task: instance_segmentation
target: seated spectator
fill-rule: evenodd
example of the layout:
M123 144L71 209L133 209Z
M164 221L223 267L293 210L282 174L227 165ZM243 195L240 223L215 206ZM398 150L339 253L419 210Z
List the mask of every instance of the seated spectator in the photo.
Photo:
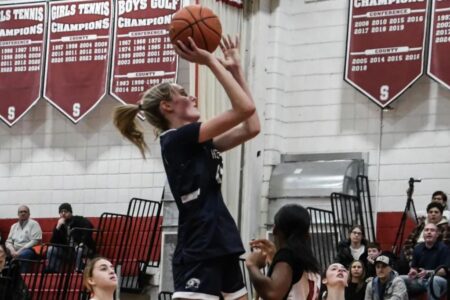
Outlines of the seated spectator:
M414 296L424 292L428 292L428 299L439 299L446 291L447 287L447 283L446 279L442 277L446 273L442 270L439 270L435 275L432 282L430 280L431 276L436 268L442 265L450 266L450 254L449 249L443 242L438 240L438 227L433 223L429 223L425 225L423 236L424 234L424 242L419 244L414 248L410 271L409 271L408 275L401 276L407 285L408 291L411 296ZM431 289L433 289L433 293L431 293Z
M419 243L424 242L424 229L426 225L431 223L436 225L438 229L438 240L442 240L447 246L450 242L450 231L447 219L442 215L443 209L442 205L437 202L431 202L427 207L427 217L425 218L423 217L419 219L419 222L405 241L403 248L402 254L407 263L411 262L414 247Z
M309 243L309 237L310 217L308 211L303 207L299 205L285 205L275 215L273 234L275 242L275 248L272 243L266 240L260 240L252 241L250 245L255 250L246 257L246 266L249 272L250 279L256 291L261 298L266 299L287 299L289 296L295 299L305 299L317 294L319 277L319 265L313 253ZM267 276L261 273L260 269L264 268L269 260L270 264L268 271ZM308 279L306 274L312 275Z
M349 276L348 285L345 289L345 300L364 300L365 292L367 283L366 282L365 265L360 261L353 261L350 265L349 272Z
M381 248L379 243L375 242L370 242L372 243L368 243L367 248L368 248L367 267L366 274L367 278L370 278L376 276L375 264L375 260L381 253Z
M349 239L339 242L338 247L338 253L335 261L340 263L348 269L352 261L357 260L361 260L366 266L367 262L367 242L364 237L364 231L361 225L354 225L349 232Z
M72 206L68 203L64 203L59 206L59 213L60 217L54 229L50 242L54 244L64 245L74 247L76 252L76 259L75 266L80 271L83 267L83 258L95 254L95 243L92 237L92 229L94 228L91 222L85 217L72 215ZM50 246L47 251L47 256L48 264L46 268L47 272L59 272L61 268L63 260L65 254L62 247L54 246ZM79 230L81 229L88 229L86 230Z
M32 247L41 243L42 237L42 231L40 225L34 220L30 218L30 211L28 207L23 205L18 208L18 222L12 225L7 239L5 244L11 258L29 260L36 258L36 255L32 248ZM23 261L21 264L21 272L27 272L29 264Z
M102 257L96 257L88 262L84 270L83 279L83 283L86 288L91 294L91 300L114 300L114 293L117 287L117 276L115 272L114 268L110 261Z
M400 276L392 268L393 263L392 258L387 255L383 254L377 257L375 261L376 277L369 281L366 290L365 296L365 300L397 300L408 299L408 295L406 287L404 282Z
M448 220L446 221L450 221L450 213L449 209L447 205L447 195L442 191L435 191L432 196L431 202L435 202L440 203L443 207L443 216ZM426 211L418 211L417 214L418 217L426 217L427 214Z
M348 283L348 275L349 277L348 271L342 264L338 263L334 263L329 265L327 269L323 275L322 281L324 292L321 299L325 300L345 300L345 289Z

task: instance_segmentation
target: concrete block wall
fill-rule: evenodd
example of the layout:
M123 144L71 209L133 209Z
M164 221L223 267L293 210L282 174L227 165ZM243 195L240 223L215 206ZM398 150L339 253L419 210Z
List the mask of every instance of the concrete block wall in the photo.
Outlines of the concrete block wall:
M259 71L267 76L258 83L265 88L266 99L264 110L264 164L262 174L261 202L267 202L268 182L273 166L279 162L281 154L300 153L365 152L369 154L368 172L375 208L378 212L398 212L403 210L406 202L406 192L409 177L422 178L422 183L416 183L414 198L418 209L423 209L430 200L432 192L439 189L450 192L450 92L424 75L392 105L393 111L384 112L343 80L349 1L332 0L318 1L279 0L272 2L270 17L265 25L268 34L262 36L269 51L267 62ZM262 210L260 224L266 222L267 213Z
M160 157L159 140L155 139L152 129L148 123L141 122L151 153L144 161L137 148L121 136L112 123L113 108L121 103L107 96L83 119L77 125L73 123L43 99L12 127L0 123L0 218L14 218L17 214L17 209L20 204L29 204L32 218L58 217L58 205L63 202L71 202L75 214L90 217L99 217L102 212L126 213L129 200L134 197L156 200L160 199L165 180L164 170ZM179 83L189 88L189 71L187 63L180 61L179 74Z

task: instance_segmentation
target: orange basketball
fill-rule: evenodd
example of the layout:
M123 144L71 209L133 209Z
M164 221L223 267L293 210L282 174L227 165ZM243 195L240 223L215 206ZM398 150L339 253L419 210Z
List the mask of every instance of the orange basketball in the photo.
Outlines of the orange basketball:
M219 19L212 10L206 7L198 5L191 5L183 8L176 13L175 13L169 26L169 35L172 43L176 43L180 39L185 45L189 46L188 37L192 37L198 47L206 50L212 52L216 49L220 42L222 34L222 27Z

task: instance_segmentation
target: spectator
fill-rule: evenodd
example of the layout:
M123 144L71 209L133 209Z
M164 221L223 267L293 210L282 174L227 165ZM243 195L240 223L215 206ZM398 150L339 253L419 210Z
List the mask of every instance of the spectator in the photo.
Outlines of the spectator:
M424 242L419 244L414 248L410 271L409 271L408 275L402 276L408 288L410 295L416 295L427 291L428 295L428 299L438 299L446 292L447 282L442 276L446 273L442 270L440 270L436 273L432 282L430 282L430 278L436 268L441 265L450 266L450 254L449 249L442 241L438 241L438 227L433 223L429 223L425 225L424 232ZM431 293L431 289L433 289L433 294ZM433 297L434 293L437 297Z
M447 201L447 195L442 191L435 191L432 195L431 203L434 202L440 203L443 207L443 216L448 220L446 221L450 221L450 211L448 210ZM418 211L417 214L419 218L422 217L426 217L427 215L426 211Z
M377 257L375 261L376 276L368 283L366 290L365 296L365 300L397 300L408 299L408 295L406 287L404 282L400 276L392 268L392 258L387 255L382 254Z
M84 271L83 278L83 283L86 288L91 294L91 300L114 300L114 293L117 287L117 277L113 266L110 261L102 257L96 257L88 262Z
M95 253L95 243L92 237L92 229L94 228L91 222L85 217L72 215L72 206L68 203L64 203L59 206L59 213L60 217L53 231L50 243L75 247L76 261L75 267L80 270L83 268L83 259L86 255L90 256ZM61 264L65 254L62 247L53 245L48 248L47 255L48 264L47 269L48 272L59 272L61 268Z
M29 260L34 259L36 255L32 248L32 247L41 243L42 237L42 231L39 224L34 220L30 218L30 211L28 207L23 205L18 208L18 222L12 225L7 239L5 244L8 251L12 258L23 260ZM23 261L21 264L21 272L27 272L29 264Z
M442 215L443 209L442 205L437 202L431 202L427 207L427 217L420 219L418 224L411 233L406 240L404 244L403 251L403 256L407 263L410 263L413 257L413 250L415 246L419 243L424 242L424 229L426 225L431 223L436 225L438 229L438 240L442 240L447 246L450 242L450 232L447 219Z
M310 217L308 211L303 207L299 205L285 205L275 215L273 234L274 235L275 245L267 240L258 240L252 241L250 245L255 250L247 256L246 263L252 283L259 296L264 299L286 299L290 298L299 299L305 299L310 298L317 294L318 290L319 276L319 265L311 249L309 238ZM267 262L271 262L268 271L267 276L261 273L260 269L264 268Z
M345 300L364 300L365 292L367 283L365 279L366 277L364 264L360 261L354 261L350 264L348 285L345 289Z
M358 260L362 261L366 266L367 262L367 242L364 237L364 231L361 225L354 225L349 232L349 239L339 242L338 247L338 253L335 261L340 263L348 269L350 265L353 260Z
M368 251L367 249L368 254L367 261L367 267L366 274L367 278L373 277L376 276L375 264L375 260L381 253L381 248L379 243L375 242L371 242L367 244Z
M327 269L323 275L322 283L325 288L325 292L323 293L322 300L345 300L345 288L348 283L348 270L342 264L338 263L334 263L329 265Z

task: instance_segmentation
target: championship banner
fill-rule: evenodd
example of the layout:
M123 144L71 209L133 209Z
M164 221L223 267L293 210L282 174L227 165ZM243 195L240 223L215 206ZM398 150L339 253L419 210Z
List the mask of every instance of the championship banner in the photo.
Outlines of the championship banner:
M432 12L431 31L430 38L428 62L428 68L427 72L430 77L442 84L447 88L450 89L450 14L450 0L443 0L439 1L433 1Z
M45 2L23 5L8 5L0 6L0 118L9 126L14 125L27 111L31 109L40 98L43 57L42 53L44 49L45 26L44 25L47 11Z
M350 0L345 72L345 80L380 106L384 108L397 98L423 74L424 51L427 21L428 0Z
M112 13L112 5L111 0L106 1L84 0L72 1L50 1L48 28L47 49L47 65L44 83L44 97L53 105L71 120L76 123L95 107L107 92L107 83L110 48L110 44Z
M141 97L143 92L150 87L163 82L176 82L178 59L168 34L168 27L175 12L181 8L181 1L176 0L168 1L140 0L141 1L116 0L116 18L114 36L114 52L111 76L111 87L110 94L122 103L136 103Z

